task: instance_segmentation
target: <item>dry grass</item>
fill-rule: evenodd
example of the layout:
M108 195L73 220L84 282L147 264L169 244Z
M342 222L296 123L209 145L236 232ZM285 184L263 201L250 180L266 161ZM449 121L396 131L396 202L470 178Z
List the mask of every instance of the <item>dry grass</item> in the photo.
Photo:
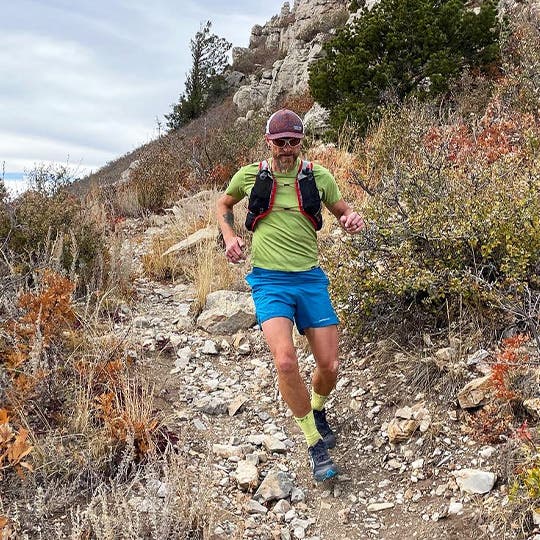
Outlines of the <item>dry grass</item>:
M341 142L337 145L318 145L309 149L306 153L309 159L327 168L335 177L343 197L348 203L360 204L364 197L364 193L355 182L354 174L359 172L359 160L356 152L347 150L347 142Z
M131 186L127 184L119 186L114 190L114 206L117 214L121 216L130 216L137 217L145 214L145 210L139 200L138 192Z
M151 538L204 538L213 511L208 508L210 478L192 466L190 457L177 452L185 443L182 432L174 432L174 447L166 427L161 426L162 416L155 410L153 383L137 372L125 352L122 339L114 336L114 322L98 319L99 308L94 312L86 310L87 319L77 319L81 327L58 332L65 337L64 350L48 348L49 357L61 354L49 364L53 367L43 388L36 387L31 399L19 396L16 406L16 424L30 431L32 450L26 457L34 469L23 477L10 470L4 472L0 505L0 537L6 540L35 537L84 539ZM157 496L156 487L164 485L165 497ZM4 375L5 365L0 362L0 376Z
M191 198L179 201L175 206L175 219L171 225L154 238L151 249L143 258L143 267L146 273L155 279L166 280L184 280L195 285L197 295L193 308L194 314L199 313L205 304L207 295L211 292L222 289L239 288L248 265L233 266L227 263L223 254L223 248L218 239L206 239L187 249L166 254L168 249L201 229L210 228L217 228L215 214L215 204L220 193L216 191L204 191ZM237 225L244 222L246 211L243 204L239 204L237 212ZM249 238L244 228L243 236L246 241L246 250L249 250Z

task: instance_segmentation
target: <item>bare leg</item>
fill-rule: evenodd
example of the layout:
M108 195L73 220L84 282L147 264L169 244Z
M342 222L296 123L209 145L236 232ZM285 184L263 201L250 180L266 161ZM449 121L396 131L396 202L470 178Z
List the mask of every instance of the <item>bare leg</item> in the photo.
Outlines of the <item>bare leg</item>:
M312 387L317 394L324 396L328 396L334 388L336 384L338 371L338 333L336 324L326 327L305 329L305 334L308 340L316 362L316 367L313 373L312 380Z
M305 417L311 410L310 401L308 391L299 371L298 360L292 338L292 322L284 317L276 317L263 322L262 327L263 333L272 353L277 372L280 393L296 418Z

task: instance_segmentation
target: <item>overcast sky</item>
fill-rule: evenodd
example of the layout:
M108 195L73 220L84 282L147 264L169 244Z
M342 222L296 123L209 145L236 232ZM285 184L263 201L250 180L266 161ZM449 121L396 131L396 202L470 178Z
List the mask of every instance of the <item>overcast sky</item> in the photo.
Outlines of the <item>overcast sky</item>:
M95 170L109 161L145 143L156 135L156 117L163 118L184 88L185 76L191 66L189 42L204 21L212 20L212 32L227 39L235 46L247 46L252 25L264 23L281 10L282 0L110 0L0 0L2 16L2 43L0 49L0 72L3 76L0 86L0 166L5 161L5 170L11 172L31 169L37 163L53 161L78 167L79 174Z

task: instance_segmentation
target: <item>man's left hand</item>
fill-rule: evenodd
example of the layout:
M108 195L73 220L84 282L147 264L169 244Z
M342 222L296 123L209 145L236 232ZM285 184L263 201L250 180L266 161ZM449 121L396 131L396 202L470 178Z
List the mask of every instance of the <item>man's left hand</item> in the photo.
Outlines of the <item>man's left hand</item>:
M359 233L365 226L364 220L362 218L358 213L353 211L346 216L342 215L339 220L341 225L348 233L353 234Z

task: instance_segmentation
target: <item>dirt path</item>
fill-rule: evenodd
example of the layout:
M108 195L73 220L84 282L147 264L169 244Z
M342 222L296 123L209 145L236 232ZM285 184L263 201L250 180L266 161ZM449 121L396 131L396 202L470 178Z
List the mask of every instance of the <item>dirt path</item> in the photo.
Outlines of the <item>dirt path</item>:
M496 469L500 450L477 443L461 432L455 404L442 394L421 393L407 384L398 362L388 361L392 355L379 344L364 344L356 350L348 350L341 360L340 380L328 407L329 418L338 433L338 445L331 453L341 471L336 480L316 485L312 481L304 440L278 394L271 358L259 331L253 328L235 336L212 336L186 323L195 292L187 284L167 285L140 278L134 282L138 301L119 329L129 333L136 347L142 350L140 365L151 372L155 385L156 403L165 416L167 429L180 434L184 450L192 457L195 484L204 480L212 485L208 494L215 517L212 527L214 540L230 538L283 539L287 538L417 540L485 538L513 538L486 519L486 508L499 505L506 495L505 486L498 483L489 495L468 495L461 493L452 474L455 469L474 467L489 471ZM264 502L262 509L253 502L253 490L240 490L234 477L238 462L248 459L257 464L259 483L272 469L285 472L296 490L275 511L276 500ZM421 402L431 415L430 427L423 433L416 431L408 441L395 445L389 444L386 429L397 408ZM313 367L313 359L299 347L300 365L307 378ZM215 443L242 451L228 458L215 452ZM261 441L266 434L281 443L279 451L268 450ZM246 402L232 417L228 412L229 405L240 397Z

